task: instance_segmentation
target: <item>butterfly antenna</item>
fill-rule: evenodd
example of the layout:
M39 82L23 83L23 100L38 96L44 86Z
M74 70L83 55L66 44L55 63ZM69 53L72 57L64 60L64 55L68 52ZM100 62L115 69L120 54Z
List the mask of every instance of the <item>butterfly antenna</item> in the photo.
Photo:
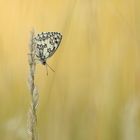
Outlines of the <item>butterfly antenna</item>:
M46 64L46 73L48 77L48 69Z
M46 62L46 68L47 66L54 72L55 72Z

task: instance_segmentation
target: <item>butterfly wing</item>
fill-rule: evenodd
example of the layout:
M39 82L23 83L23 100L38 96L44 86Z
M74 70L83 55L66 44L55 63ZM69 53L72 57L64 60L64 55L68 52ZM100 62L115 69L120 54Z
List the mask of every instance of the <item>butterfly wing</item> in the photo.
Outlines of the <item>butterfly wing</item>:
M40 53L40 55L38 56L38 53L37 56L38 57L41 57L43 58L46 59L52 56L55 52L59 46L62 39L62 35L60 33L56 32L43 32L39 34L37 34L37 35L34 39L36 44L36 48Z
M47 44L47 49L49 53L49 54L48 58L52 56L56 51L60 44L62 39L62 35L60 33L56 32L51 32L50 34L49 32Z

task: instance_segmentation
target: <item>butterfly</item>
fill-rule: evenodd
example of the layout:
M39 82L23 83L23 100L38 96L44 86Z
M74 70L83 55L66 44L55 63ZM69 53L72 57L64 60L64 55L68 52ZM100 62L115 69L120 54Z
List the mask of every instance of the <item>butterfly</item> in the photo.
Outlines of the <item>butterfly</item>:
M35 55L38 59L43 65L47 65L46 64L47 59L51 57L56 51L59 46L62 39L62 37L61 33L55 32L43 32L38 34L34 37L35 49Z

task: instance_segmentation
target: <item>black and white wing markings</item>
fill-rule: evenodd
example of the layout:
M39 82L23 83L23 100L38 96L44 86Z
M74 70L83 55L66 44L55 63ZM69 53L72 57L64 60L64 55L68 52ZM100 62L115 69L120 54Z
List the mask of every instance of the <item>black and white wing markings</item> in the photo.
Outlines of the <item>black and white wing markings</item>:
M41 64L44 64L45 66L47 58L51 57L55 52L59 46L62 39L62 35L60 33L56 32L43 32L38 34L34 37L35 45L36 43L35 48L35 53L36 57L43 63Z
M48 46L48 51L50 52L48 57L51 57L55 52L59 46L62 39L62 35L61 34L56 32L52 32L52 33L49 40L49 44L51 44L51 46Z

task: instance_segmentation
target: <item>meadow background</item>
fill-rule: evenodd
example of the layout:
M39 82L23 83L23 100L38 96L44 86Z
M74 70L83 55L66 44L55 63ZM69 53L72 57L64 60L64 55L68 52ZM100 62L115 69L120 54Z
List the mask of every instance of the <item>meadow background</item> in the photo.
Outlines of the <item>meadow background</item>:
M37 33L43 31L55 31L63 33L63 39L59 48L52 58L48 59L48 64L55 70L54 74L49 68L49 76L46 76L46 70L44 66L40 64L37 65L36 74L36 83L40 94L38 110L38 130L40 140L139 140L140 138L140 78L140 0L35 0L0 0L0 140L28 140L27 129L27 114L29 106L30 98L27 81L28 77L28 56L27 58L30 31L34 28Z

